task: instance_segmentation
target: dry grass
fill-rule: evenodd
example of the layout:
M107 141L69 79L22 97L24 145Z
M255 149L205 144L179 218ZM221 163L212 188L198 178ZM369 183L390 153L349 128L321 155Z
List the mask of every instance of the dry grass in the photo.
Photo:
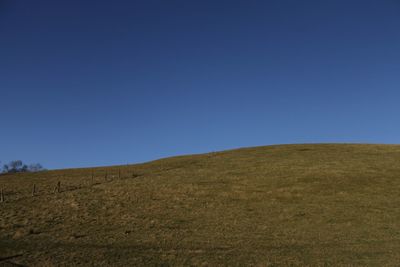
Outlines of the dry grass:
M30 266L82 266L182 265L211 266L219 265L240 266L246 265L263 266L396 266L400 261L400 164L400 146L384 145L327 145L294 145L259 147L199 155L171 158L138 165L90 169L79 169L52 171L41 173L0 176L0 187L4 187L6 202L0 204L0 263L12 263ZM52 192L58 181L61 181L61 193ZM32 197L32 184L37 186L37 195ZM92 170L95 174L94 186L91 180ZM109 181L103 179L107 170ZM118 169L122 177L118 180Z

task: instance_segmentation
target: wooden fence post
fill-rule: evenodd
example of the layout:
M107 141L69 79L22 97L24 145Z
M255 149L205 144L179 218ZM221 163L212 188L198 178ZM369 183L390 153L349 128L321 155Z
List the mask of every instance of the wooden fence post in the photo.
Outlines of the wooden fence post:
M32 196L35 196L36 190L36 186L37 185L33 184L32 192Z
M56 188L55 188L57 193L60 193L61 189L60 191L61 183L62 182L58 181Z
M93 186L94 182L94 173L92 169L91 178L91 183Z
M0 193L0 202L4 202L5 200L4 196L4 192L3 188L1 188Z
M118 177L120 180L121 176L121 170L119 169Z

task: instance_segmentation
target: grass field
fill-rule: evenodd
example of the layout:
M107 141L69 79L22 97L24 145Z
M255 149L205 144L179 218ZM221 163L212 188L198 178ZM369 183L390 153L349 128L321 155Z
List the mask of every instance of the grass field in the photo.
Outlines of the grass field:
M0 187L4 189L5 202L0 203L0 265L11 266L18 264L25 266L188 266L371 266L400 266L400 145L377 145L323 144L319 145L289 145L248 148L214 153L168 158L143 164L89 169L60 170L29 174L0 175ZM59 193L53 191L59 180L61 184ZM33 183L37 192L32 196Z

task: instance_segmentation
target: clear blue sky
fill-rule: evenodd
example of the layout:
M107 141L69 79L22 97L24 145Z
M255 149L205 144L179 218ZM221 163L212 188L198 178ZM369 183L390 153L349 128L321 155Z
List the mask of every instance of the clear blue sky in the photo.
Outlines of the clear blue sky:
M288 143L335 142L400 143L400 2L395 0L293 1L233 1L145 0L141 1L23 0L0 0L0 160L4 163L18 158L28 163L39 162L48 168L82 167L140 162L174 155L206 152L248 146Z

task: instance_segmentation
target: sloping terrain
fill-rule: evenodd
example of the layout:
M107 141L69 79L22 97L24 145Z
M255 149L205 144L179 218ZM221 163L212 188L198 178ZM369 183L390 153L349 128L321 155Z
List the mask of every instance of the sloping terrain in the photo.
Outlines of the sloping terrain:
M0 265L19 264L25 266L136 266L182 265L211 266L219 265L236 266L250 265L259 266L319 266L324 265L369 266L397 266L400 262L400 145L355 145L323 144L319 145L287 145L250 148L199 155L169 158L143 164L102 168L61 170L30 174L0 175L0 186L4 192L5 202L0 203ZM33 183L37 189L33 195Z

